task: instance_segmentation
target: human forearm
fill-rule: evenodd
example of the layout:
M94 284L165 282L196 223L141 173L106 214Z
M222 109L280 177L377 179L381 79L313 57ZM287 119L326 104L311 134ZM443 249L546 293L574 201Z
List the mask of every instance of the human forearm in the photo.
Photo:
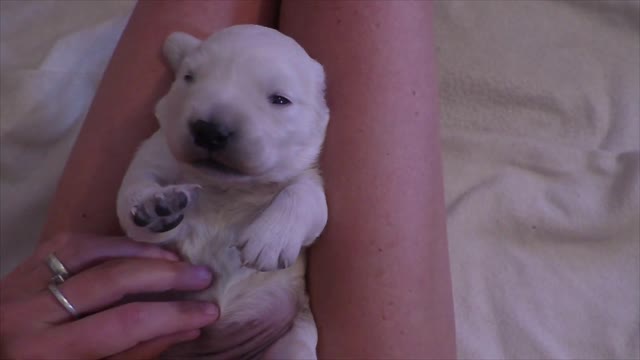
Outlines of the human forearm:
M144 139L150 136L157 127L153 112L155 103L168 88L172 76L161 56L161 49L168 34L175 31L184 31L204 38L219 29L238 23L260 23L271 26L275 18L276 4L272 1L159 1L139 1L134 11L109 64L69 159L50 208L42 239L50 239L54 234L66 231L108 234L120 233L118 222L116 218L116 195L123 176L136 149Z
M328 100L332 112L322 165L329 207L329 223L324 235L312 250L310 262L310 287L313 311L317 319L320 335L320 356L327 358L349 357L364 358L455 358L455 345L451 289L447 249L437 106L436 77L434 70L434 47L431 29L431 4L427 2L389 1L373 2L309 2L289 1L283 3L281 14L281 30L295 38L325 66L329 82Z

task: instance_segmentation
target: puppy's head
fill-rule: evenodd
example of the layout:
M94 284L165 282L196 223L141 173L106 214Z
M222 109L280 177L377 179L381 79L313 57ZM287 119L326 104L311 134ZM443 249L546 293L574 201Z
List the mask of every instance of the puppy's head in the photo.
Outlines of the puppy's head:
M314 60L292 39L272 29L254 25L240 25L224 29L203 42L185 33L175 33L169 36L164 47L164 53L176 74L172 87L156 106L156 114L171 151L177 160L211 176L214 181L233 182L257 181L262 182L281 182L293 177L315 164L320 151L329 117L329 112L324 99L324 74L322 66Z

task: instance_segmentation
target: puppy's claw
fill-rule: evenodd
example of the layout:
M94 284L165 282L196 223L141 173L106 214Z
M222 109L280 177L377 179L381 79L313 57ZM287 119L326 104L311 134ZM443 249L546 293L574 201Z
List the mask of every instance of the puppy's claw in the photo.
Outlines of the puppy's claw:
M133 221L136 226L143 227L149 225L151 221L151 219L149 215L144 208L145 207L134 207L131 212Z
M181 210L185 209L188 204L188 196L183 192L179 192L177 196L177 205L179 210Z
M186 201L189 202L187 201L193 200L198 193L202 188L202 186L197 184L191 184L187 185L181 185L181 190L180 188L179 192L187 197Z

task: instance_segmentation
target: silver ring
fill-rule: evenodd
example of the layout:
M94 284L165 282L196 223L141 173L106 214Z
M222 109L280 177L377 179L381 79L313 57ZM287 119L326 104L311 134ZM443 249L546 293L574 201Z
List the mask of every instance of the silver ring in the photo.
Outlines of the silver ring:
M47 264L50 269L54 275L51 280L55 283L59 284L65 281L69 277L69 273L63 263L58 259L54 253L50 253L47 257Z
M50 281L55 284L62 284L65 280L65 279L62 275L58 274L58 275L53 276Z
M55 283L53 283L48 285L48 289L60 304L64 307L67 312L71 314L74 318L78 318L78 313L74 307L69 301L62 293Z

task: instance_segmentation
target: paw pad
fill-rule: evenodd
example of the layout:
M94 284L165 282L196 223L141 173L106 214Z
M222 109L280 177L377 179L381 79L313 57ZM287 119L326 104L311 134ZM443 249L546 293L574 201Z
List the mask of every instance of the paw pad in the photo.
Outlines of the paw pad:
M194 189L199 188L197 185L192 185L182 186L168 186L131 209L132 220L135 225L141 227L146 227L149 231L157 233L166 232L175 228L181 223L184 218L183 212L189 204L190 194Z

